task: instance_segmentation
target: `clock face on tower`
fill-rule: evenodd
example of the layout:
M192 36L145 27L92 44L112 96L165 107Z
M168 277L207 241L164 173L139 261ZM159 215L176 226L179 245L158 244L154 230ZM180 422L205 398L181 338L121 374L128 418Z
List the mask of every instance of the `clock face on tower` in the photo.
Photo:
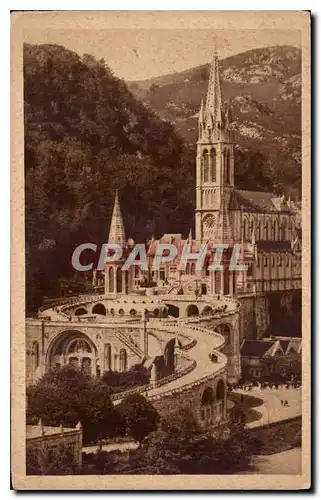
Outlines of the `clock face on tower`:
M216 219L216 218L214 214L207 214L203 217L203 221L204 229L213 229L215 225Z

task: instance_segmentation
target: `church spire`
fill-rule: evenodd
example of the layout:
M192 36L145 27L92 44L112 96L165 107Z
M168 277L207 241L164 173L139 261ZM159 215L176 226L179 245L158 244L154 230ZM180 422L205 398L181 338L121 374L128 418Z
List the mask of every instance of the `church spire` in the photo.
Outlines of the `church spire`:
M207 115L211 114L215 121L221 121L222 117L222 105L221 88L219 70L219 63L218 54L215 48L214 52L211 65L209 81L206 103L205 111Z
M122 216L120 208L118 193L118 190L116 190L115 200L110 227L109 237L108 242L110 244L119 244L123 249L126 245L126 240L123 222Z

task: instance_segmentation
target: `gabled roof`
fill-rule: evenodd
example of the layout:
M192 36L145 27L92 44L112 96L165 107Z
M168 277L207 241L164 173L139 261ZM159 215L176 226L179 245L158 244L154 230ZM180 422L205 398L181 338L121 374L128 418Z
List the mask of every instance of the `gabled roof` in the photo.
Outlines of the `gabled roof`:
M241 348L241 356L247 357L251 357L262 358L274 345L276 341L274 340L269 341L269 340L265 341L261 340L244 340L242 345Z
M233 203L240 206L247 210L251 211L268 212L277 212L282 211L287 212L291 212L289 206L284 202L282 197L278 197L276 194L268 192L260 191L254 191L235 189L235 195L236 199Z

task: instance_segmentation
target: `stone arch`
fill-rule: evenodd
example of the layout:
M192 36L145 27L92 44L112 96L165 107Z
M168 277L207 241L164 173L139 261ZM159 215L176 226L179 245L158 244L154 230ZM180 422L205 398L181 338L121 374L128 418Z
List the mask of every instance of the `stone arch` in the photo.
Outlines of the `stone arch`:
M87 310L83 307L80 307L76 309L75 314L77 316L83 315L87 314Z
M128 359L127 352L125 348L121 348L119 354L119 366L120 372L128 371L127 370L128 364Z
M104 347L104 362L105 370L106 370L110 371L112 368L112 356L111 345L110 343L106 343Z
M174 358L175 350L175 338L172 338L172 339L168 341L165 347L164 352L165 367L166 375L169 375L173 373L175 368Z
M94 305L92 309L92 314L106 315L107 314L106 307L101 303L97 303L99 304Z
M223 380L221 379L220 379L217 384L216 389L216 400L219 401L224 400L225 398L225 384Z
M168 315L174 317L179 317L179 308L177 306L170 304L166 304L166 305L168 308Z
M154 333L148 332L148 352L149 354L152 358L158 356L163 356L163 351L161 342L157 336Z
M200 412L202 424L206 427L210 426L213 422L213 408L215 401L215 397L214 392L212 388L208 386L204 390L201 397L200 406Z
M120 267L118 267L116 273L116 291L117 293L121 293L122 291L122 272Z
M113 267L110 267L108 271L108 289L110 293L113 293L114 291L114 271Z
M203 310L202 309L202 314L205 315L209 315L213 313L213 308L210 306L205 306Z
M191 304L187 306L186 312L186 316L197 316L199 315L199 311L198 307L194 304Z
M232 328L230 324L226 323L222 323L216 327L215 330L225 338L225 345L227 346L231 345L232 337Z
M72 364L82 369L88 373L95 374L96 368L96 360L98 352L95 344L85 333L78 330L65 330L54 337L48 347L46 355L46 369L48 369L68 364Z

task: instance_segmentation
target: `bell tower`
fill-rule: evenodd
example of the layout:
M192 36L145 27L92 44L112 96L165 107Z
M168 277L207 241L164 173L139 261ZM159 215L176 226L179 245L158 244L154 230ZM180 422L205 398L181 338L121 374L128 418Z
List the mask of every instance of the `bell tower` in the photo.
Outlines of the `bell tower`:
M231 136L231 114L229 104L226 110L223 109L221 91L218 54L215 49L212 59L207 96L205 106L202 99L199 116L196 167L196 196L195 227L196 240L201 242L212 241L220 242L232 239L232 231L228 211L231 195L234 185L234 154Z

